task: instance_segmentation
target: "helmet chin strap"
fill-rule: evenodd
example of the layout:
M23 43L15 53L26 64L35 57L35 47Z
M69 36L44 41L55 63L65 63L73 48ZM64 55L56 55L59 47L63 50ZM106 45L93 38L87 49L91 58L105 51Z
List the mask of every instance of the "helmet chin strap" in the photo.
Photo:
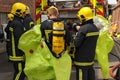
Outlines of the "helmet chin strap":
M86 20L84 15L80 15L81 19L81 23L85 22Z

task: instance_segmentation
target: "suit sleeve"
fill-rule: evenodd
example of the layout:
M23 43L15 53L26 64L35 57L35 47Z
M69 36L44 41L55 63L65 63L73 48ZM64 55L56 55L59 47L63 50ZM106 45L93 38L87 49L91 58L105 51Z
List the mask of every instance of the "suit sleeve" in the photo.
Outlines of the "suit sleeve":
M85 39L87 30L84 28L82 26L78 32L78 34L77 34L75 39L74 42L75 47L77 47L81 46Z

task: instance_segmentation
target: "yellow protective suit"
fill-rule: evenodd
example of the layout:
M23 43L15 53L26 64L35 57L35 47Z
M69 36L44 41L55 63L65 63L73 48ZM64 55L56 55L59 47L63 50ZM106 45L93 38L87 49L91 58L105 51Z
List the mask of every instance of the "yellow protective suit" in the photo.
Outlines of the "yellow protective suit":
M101 68L102 74L104 79L108 79L110 77L109 74L109 66L108 55L112 49L114 44L114 42L112 38L111 37L108 32L109 32L109 24L107 20L107 19L104 18L104 17L97 15L97 17L96 15L94 19L95 23L96 25L97 23L97 25L100 29L100 33L97 41L96 52L96 59L98 62Z
M71 66L71 59L68 53L68 51L67 51L63 54L61 58L56 58L52 55L43 39L41 38L40 25L35 25L33 29L26 32L22 35L19 41L19 47L23 52L24 50L25 56L25 67L24 71L28 78L28 80L70 80Z

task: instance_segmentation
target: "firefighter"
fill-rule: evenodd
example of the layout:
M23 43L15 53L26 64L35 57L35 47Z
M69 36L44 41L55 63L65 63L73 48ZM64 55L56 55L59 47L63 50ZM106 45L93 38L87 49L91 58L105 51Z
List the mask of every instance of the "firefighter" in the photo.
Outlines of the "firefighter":
M93 20L93 13L91 8L89 7L83 7L79 10L77 15L81 23L81 26L79 31L78 32L77 36L75 38L74 43L76 50L75 57L74 61L75 59L74 63L76 67L76 80L95 80L95 72L93 67L95 55L96 44L99 33L98 32L98 28L94 25Z
M70 67L71 69L71 59L69 55L68 57L68 52L67 50L70 45L71 38L70 33L67 27L62 20L58 18L59 14L58 9L56 7L52 6L48 8L47 11L48 20L45 20L45 21L41 23L41 28L40 28L42 35L42 39L43 37L45 41L52 55L53 55L55 59L54 63L57 64L58 63L67 64L66 62L68 62L68 64L69 65L67 65L62 68L62 66L58 66L56 65L57 67L57 69L54 67L56 71L63 69L64 71L64 69L68 70L68 71L67 75L66 73L62 73L64 72L62 70L61 72L56 74L56 78L58 79L55 80L59 80L60 79L59 76L57 78L57 74L58 75L63 75L63 77L61 76L63 79L60 80L69 80L69 78L67 77L68 78L64 78L64 75L62 74L66 74L66 76L67 76L71 75L70 74L69 72L71 71ZM64 58L65 58L66 56L66 60L60 60Z
M24 19L23 20L23 21L26 31L30 29L34 26L34 22L32 18L31 17L30 13L30 9L27 5L26 14L26 15Z
M49 8L48 8L47 12L48 10L48 17L49 19L41 23L41 27L42 37L46 39L45 40L49 48L55 57L59 57L57 58L61 57L61 53L60 54L58 53L60 55L58 55L52 51L52 47L53 43L52 45L53 40L52 42L52 36L51 32L53 28L53 26L52 26L54 22L62 22L61 19L58 18L59 12L58 14L58 9L56 7L52 6ZM63 32L64 31L66 32L62 34L64 38L62 38L66 40L64 41L67 43L64 43L64 47L62 47L63 49L64 50L60 52L63 52L66 50L67 46L71 45L70 44L71 39L69 30L68 29L64 24L62 24L63 28ZM46 34L47 30L49 31L48 34Z
M7 36L7 41L8 51L7 49L8 57L10 62L13 62L14 70L15 71L14 74L13 80L24 80L25 76L24 72L23 71L25 65L24 58L24 53L19 49L18 48L18 42L20 37L24 32L24 28L23 21L22 23L24 16L25 18L26 6L26 5L22 3L18 2L14 3L12 6L11 13L12 13L14 18L11 19L13 19L8 25L6 30Z

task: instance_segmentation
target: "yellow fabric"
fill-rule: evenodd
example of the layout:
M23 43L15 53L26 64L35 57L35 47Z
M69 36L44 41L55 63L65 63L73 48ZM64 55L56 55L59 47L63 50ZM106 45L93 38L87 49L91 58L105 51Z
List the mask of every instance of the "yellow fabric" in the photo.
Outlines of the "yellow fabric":
M44 39L41 38L40 25L35 25L33 29L28 31L22 35L19 41L19 48L24 51L26 58L24 71L27 76L29 80L70 80L71 66L71 59L67 51L65 52L61 58L58 58L60 59L54 57L48 48L44 40Z
M109 23L108 22L104 17L98 15L96 16L95 16L94 20L96 25L99 27L100 25L100 33L97 41L96 52L96 59L98 62L101 68L102 74L104 78L104 79L108 79L109 77L109 66L108 55L112 49L114 44L114 42L110 35L109 35L108 31L109 27Z
M96 58L100 66L101 66L102 74L105 79L109 78L109 66L108 55L111 50L112 50L114 43L114 42L108 33L108 30L103 31L105 32L100 33L97 43L96 52Z
M44 44L43 43L42 44L40 40L41 38L41 34L39 30L40 30L40 25L36 25L34 28L34 29L28 31L22 35L19 41L19 48L24 51L26 59L25 62L25 66L24 71L27 76L29 80L41 80L54 79L55 77L54 71L53 67L51 63L51 56L48 51L48 49L43 48L40 46ZM45 44L44 46L46 46Z
M71 62L72 64L71 59L69 55L67 50L62 56L62 57L58 59L54 57L53 58L53 65L55 73L56 79L57 80L70 80L71 69L72 65Z
M22 64L20 63L18 63L18 68L19 72L16 76L15 80L19 80L20 76L22 72Z
M82 77L83 74L82 69L79 69L79 80L83 80Z

